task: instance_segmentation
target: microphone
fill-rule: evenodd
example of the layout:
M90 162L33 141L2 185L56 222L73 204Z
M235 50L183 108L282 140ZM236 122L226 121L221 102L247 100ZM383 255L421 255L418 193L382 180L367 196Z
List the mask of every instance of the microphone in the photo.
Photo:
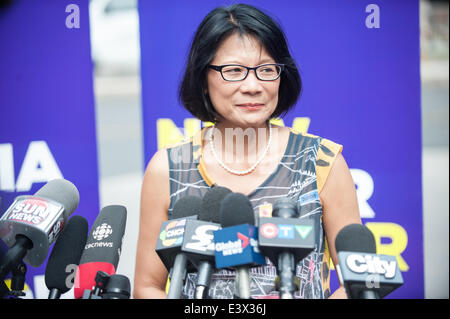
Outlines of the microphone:
M102 299L129 299L131 294L131 286L129 278L123 275L117 274L113 274L109 279L102 294Z
M216 257L216 264L217 268L221 268L232 267L236 268L236 288L237 296L242 299L250 299L250 285L249 266L260 265L265 264L265 259L259 252L257 245L257 229L255 226L255 220L252 206L247 196L239 193L231 193L226 196L222 202L220 210L220 218L222 230L214 232Z
M376 246L374 236L368 228L360 224L351 224L342 228L335 239L335 245L338 256L339 263L336 267L337 272L340 282L345 288L348 297L352 299L379 299L384 297L403 284L403 279L399 268L395 256L381 255L376 255Z
M88 222L83 216L73 216L67 223L60 235L56 241L47 263L45 274L45 284L50 291L48 299L59 299L61 295L72 289L73 282L69 281L67 273L71 271L71 266L78 266L84 248L86 243L88 232ZM76 272L76 267L72 270Z
M275 201L271 218L263 217L259 218L259 247L263 254L268 257L273 264L277 267L279 275L280 299L293 299L293 295L295 290L295 265L313 251L315 246L314 241L314 221L310 219L302 219L298 218L296 202L288 198L281 198Z
M202 201L200 197L189 195L178 199L173 208L173 219L163 222L161 228L160 233L155 250L168 271L169 271L170 282L167 299L179 299L187 271L193 271L192 266L188 266L186 254L181 249L184 237L187 219L196 219L200 211Z
M34 267L38 267L45 261L50 247L57 238L62 230L67 219L71 215L78 205L79 199L79 193L76 187L69 181L62 179L55 179L47 183L32 196L26 195L16 197L14 202L0 219L0 236L9 248L7 252L3 257L0 263L0 280L3 280L10 270L19 262L23 261Z
M220 221L219 212L220 214L220 206L223 200L228 194L232 192L230 189L216 185L208 190L203 197L199 219L205 221L217 223ZM199 262L196 282L195 295L195 299L205 299L208 295L208 289L214 268L213 263L210 258L208 258Z
M75 282L74 295L77 300L82 297L86 290L91 290L95 284L95 279L99 270L111 275L115 274L119 260L121 251L121 247L126 225L127 211L125 207L120 205L110 205L103 208L97 217L92 227L82 254L75 278Z
M232 192L225 188L218 186L214 186L205 193L199 214L199 220L189 220L186 225L183 243L182 244L182 251L185 252L190 262L194 265L198 272L197 276L195 294L195 298L199 299L207 297L207 291L212 273L214 260L214 239L213 232L221 228L220 227L217 208L225 193Z
M130 281L127 276L116 274L111 275L107 273L102 271L98 271L95 277L95 282L96 284L92 292L86 289L82 299L130 299L131 286Z

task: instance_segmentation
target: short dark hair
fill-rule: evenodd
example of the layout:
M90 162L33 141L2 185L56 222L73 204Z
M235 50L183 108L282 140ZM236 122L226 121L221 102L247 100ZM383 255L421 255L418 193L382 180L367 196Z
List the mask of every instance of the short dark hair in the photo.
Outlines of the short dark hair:
M251 35L257 38L276 63L285 64L285 68L280 77L278 104L271 117L280 117L287 113L296 103L302 88L302 82L295 62L290 54L285 36L280 26L270 17L259 9L246 4L236 4L226 7L219 7L210 12L199 25L192 42L184 75L179 90L179 100L192 115L203 121L216 122L217 114L206 91L207 86L206 75L207 67L213 59L221 42L231 35L237 33L241 35Z

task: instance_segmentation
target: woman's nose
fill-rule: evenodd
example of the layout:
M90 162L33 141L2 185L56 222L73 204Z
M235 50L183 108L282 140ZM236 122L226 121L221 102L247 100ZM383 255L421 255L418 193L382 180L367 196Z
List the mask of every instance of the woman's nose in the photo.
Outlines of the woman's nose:
M247 93L254 94L258 93L263 90L262 89L261 81L256 77L255 70L250 70L248 75L247 76L242 82L242 83L240 87L242 93Z

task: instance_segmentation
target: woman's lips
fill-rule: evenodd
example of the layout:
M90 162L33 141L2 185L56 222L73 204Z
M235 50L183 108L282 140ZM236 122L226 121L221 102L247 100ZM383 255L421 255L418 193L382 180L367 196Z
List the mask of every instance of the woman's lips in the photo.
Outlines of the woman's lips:
M257 110L263 107L264 105L265 104L257 103L246 103L242 104L237 104L237 106L243 109L248 110Z

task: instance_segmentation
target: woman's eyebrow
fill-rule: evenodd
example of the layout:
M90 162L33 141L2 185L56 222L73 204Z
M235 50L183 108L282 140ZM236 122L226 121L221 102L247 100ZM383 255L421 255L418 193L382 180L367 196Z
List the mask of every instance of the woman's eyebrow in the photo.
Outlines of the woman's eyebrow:
M225 60L225 62L219 64L219 65L223 65L234 64L247 66L249 65L246 65L241 62L238 61L240 60ZM273 59L271 58L266 58L261 60L260 60L258 64L256 65L260 65L270 63L275 63Z

